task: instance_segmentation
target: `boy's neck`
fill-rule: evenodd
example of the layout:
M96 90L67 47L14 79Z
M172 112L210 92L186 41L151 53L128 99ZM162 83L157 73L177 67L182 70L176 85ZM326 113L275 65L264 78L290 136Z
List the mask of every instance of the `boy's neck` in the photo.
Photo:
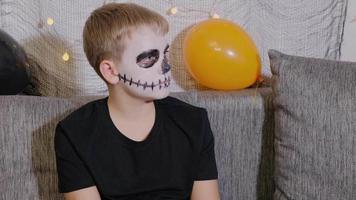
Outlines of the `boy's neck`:
M109 92L108 102L108 106L110 111L114 116L127 120L137 120L150 116L154 113L155 113L155 109L153 101L146 101L145 99L141 99L130 95L124 92L122 92L118 93L117 91L114 92Z
M143 141L148 135L153 126L155 119L156 112L155 107L153 101L148 101L130 96L125 93L121 94L115 93L109 93L108 101L108 105L110 117L116 127L121 133L127 137L132 140L139 141Z

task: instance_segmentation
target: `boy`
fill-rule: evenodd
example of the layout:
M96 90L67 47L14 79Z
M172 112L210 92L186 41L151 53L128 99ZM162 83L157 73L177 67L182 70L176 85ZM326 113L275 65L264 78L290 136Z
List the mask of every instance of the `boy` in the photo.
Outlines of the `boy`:
M91 65L108 86L109 96L101 99L95 100L84 105L59 122L54 136L59 190L67 200L76 199L94 200L103 199L148 199L152 200L167 199L218 200L219 196L217 180L218 176L214 152L214 139L211 131L206 109L194 106L169 96L169 88L171 77L170 66L167 61L168 48L166 34L168 30L168 23L160 14L135 4L109 3L93 11L86 22L83 33L84 50Z

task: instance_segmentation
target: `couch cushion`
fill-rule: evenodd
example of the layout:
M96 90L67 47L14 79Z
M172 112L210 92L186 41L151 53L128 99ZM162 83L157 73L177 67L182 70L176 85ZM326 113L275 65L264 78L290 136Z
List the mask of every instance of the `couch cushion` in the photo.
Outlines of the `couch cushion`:
M219 177L219 183L222 199L228 200L241 199L249 200L264 199L271 199L273 187L272 178L271 136L273 124L268 120L272 120L268 97L271 92L270 88L256 91L251 89L242 91L226 92L192 92L172 93L170 95L192 104L207 108L212 130L215 138L215 147ZM0 96L0 199L61 199L62 197L57 188L57 176L53 143L54 130L58 121L80 106L94 99L102 98L102 96L82 97L76 97L71 99L48 97L13 95L15 96Z
M176 93L173 95L183 100L207 109L211 125L215 138L215 143L220 191L222 200L271 200L274 191L273 176L273 136L274 128L273 115L271 103L271 92L270 88L264 88L257 91L254 89L248 89L240 91L201 91L192 95L187 95L183 93Z
M283 54L274 50L269 50L273 78L273 85L276 127L275 138L275 174L276 190L274 200L298 199L315 200L336 199L351 200L356 198L356 67L356 63L300 57Z
M70 100L57 98L32 96L12 95L14 96L0 96L0 193L0 199L60 199L60 195L57 191L57 182L54 150L53 143L54 130L56 123L88 99L76 99Z

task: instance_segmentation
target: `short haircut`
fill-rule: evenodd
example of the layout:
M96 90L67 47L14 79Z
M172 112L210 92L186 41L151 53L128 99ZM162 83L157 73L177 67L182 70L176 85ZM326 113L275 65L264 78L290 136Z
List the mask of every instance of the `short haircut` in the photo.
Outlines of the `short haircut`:
M169 25L167 21L163 16L156 12L139 5L132 3L108 3L94 10L88 18L83 29L83 45L84 51L89 62L99 76L106 82L99 69L100 63L105 59L111 59L115 62L121 62L122 54L125 48L125 39L130 37L131 31L136 29L143 25L147 25L153 28L158 34L165 35L169 30Z

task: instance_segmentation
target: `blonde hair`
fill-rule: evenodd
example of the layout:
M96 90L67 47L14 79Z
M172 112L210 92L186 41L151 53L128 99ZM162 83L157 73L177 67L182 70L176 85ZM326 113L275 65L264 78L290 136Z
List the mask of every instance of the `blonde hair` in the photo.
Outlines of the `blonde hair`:
M83 31L83 45L84 51L89 62L99 76L106 82L99 70L100 63L105 59L112 59L116 62L120 62L123 51L125 48L125 39L130 37L131 31L143 25L151 26L158 34L165 35L169 30L169 26L167 20L161 15L151 10L133 3L108 3L93 11L86 21Z

